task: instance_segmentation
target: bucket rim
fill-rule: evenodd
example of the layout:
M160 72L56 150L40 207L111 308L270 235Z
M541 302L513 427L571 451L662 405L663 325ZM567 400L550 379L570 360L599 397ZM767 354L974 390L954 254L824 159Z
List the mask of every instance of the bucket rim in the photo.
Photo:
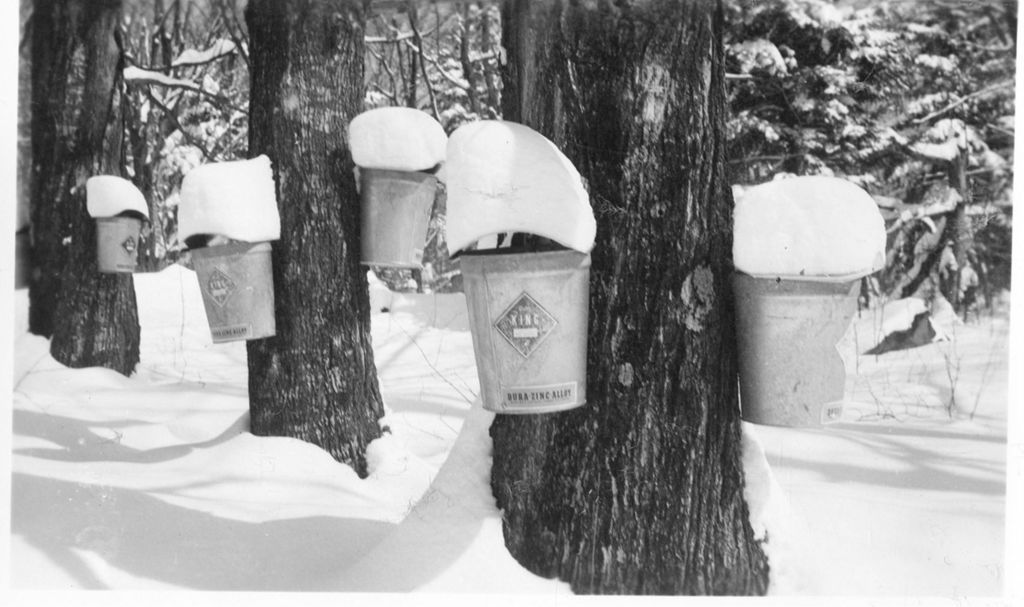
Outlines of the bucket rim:
M564 250L529 252L522 251L495 253L490 250L486 253L477 252L473 255L460 257L460 268L464 276L468 274L475 275L480 273L533 272L562 272L582 270L589 270L591 266L591 254L569 249Z
M272 249L271 242L267 241L259 242L235 241L229 243L193 248L187 250L194 256L203 257L217 257L235 254L242 252L271 252Z
M506 257L519 255L524 256L546 256L550 257L563 256L591 257L589 252L584 253L575 249L568 248L564 248L549 250L529 251L511 248L492 248L494 249L466 250L460 251L457 255L458 258L469 258Z
M99 217L92 218L98 223L119 223L136 222L140 225L149 220L148 219L140 216L119 214L119 215Z
M410 171L402 170L359 167L360 177L392 178L406 181L427 182L431 180L438 181L436 172L432 173L424 170Z
M826 275L798 275L774 273L772 274L757 274L745 272L738 269L733 269L735 274L761 280L778 281L808 282L825 283L842 283L854 281L871 275L879 271L878 269L868 270L862 270L844 274Z

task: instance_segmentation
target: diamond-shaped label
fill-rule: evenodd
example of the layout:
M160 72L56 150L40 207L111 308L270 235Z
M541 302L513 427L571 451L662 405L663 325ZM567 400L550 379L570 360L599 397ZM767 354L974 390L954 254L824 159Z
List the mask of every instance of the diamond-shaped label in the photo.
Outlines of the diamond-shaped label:
M121 245L124 250L130 255L134 253L137 247L136 242L134 237L129 236Z
M523 292L495 322L494 326L501 335L524 357L529 357L557 325L556 319L549 313L527 293Z
M225 303L235 289L235 282L224 272L219 268L214 268L209 278L206 283L207 292L213 301L219 306L223 307Z

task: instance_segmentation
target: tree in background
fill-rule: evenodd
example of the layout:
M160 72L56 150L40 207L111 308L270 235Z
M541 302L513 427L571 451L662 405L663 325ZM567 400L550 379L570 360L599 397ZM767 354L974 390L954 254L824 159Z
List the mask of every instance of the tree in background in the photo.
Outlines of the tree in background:
M890 228L889 260L879 288L891 297L902 297L937 290L941 268L973 266L991 290L1009 287L1009 194L1013 136L1012 131L1016 4L1001 2L913 2L857 3L845 11L824 0L775 0L755 3L727 3L727 30L730 118L729 123L730 167L735 184L754 184L781 174L838 174L867 188L881 203ZM956 301L960 280L947 280L947 297ZM955 189L961 201L945 196L942 187Z
M364 14L358 2L333 3L327 0L251 0L245 11L251 43L250 155L267 154L273 162L281 222L281 239L273 243L273 274L277 315L277 336L248 342L248 355L251 431L257 435L290 436L319 445L338 460L350 464L363 477L366 473L365 447L381 434L383 411L370 336L369 299L365 270L359 264L359 201L346 132L349 121L361 110L363 99Z
M176 260L184 247L176 238L178 190L185 173L203 163L245 158L247 152L249 83L246 33L235 1L223 0L200 2L193 0L149 0L130 3L122 27L128 71L125 128L127 142L126 169L134 184L144 193L149 204L151 222L140 241L139 266L143 271L155 271Z
M29 290L29 331L51 338L51 353L57 361L71 367L102 366L130 375L139 360L139 326L131 274L99 274L96 269L96 225L85 209L85 182L90 176L102 174L123 175L122 142L123 106L121 84L122 54L116 35L122 9L120 0L38 0L29 22L32 73L31 110L32 169L30 182L33 267Z
M733 309L728 283L731 266L732 203L726 180L724 139L726 115L721 7L705 0L586 3L517 1L508 3L502 23L509 57L505 89L505 117L537 129L565 151L588 183L598 225L592 267L586 405L572 411L543 415L497 415L490 429L494 443L492 487L503 516L505 543L518 562L538 575L566 580L578 593L695 594L762 594L768 585L767 561L751 529L744 499Z
M404 106L420 109L434 116L449 133L467 121L500 118L500 91L501 23L497 2L454 2L426 4L410 0L406 2L380 2L371 4L372 16L368 20L366 40L366 109L389 106ZM449 258L444 239L445 215L445 196L442 183L429 222L423 259L425 271L375 267L375 272L393 290L406 290L412 283L419 292L429 288L436 291L460 289L458 262Z
M411 0L394 8L378 5L367 27L367 107L396 106L415 107L431 113L449 133L465 122L500 117L500 73L499 68L501 32L500 16L497 4L492 2L454 2L426 4Z

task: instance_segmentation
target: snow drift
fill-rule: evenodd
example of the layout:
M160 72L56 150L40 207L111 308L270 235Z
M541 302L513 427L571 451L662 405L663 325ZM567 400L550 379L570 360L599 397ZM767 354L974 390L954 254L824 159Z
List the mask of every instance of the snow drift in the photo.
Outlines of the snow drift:
M363 168L405 171L426 171L444 162L447 138L441 125L425 112L411 108L401 107L385 107L364 112L356 116L349 125L348 132L352 156L355 164Z
M143 194L133 183L121 177L110 175L102 175L89 178L86 182L87 212L94 218L113 217L121 213L130 211L137 212L148 218L148 207Z
M198 234L220 235L235 240L250 242L263 242L280 238L280 223L270 159L264 154L253 159L209 164L195 168L186 175L182 182L179 209L179 237L181 241Z
M586 253L593 248L596 226L587 193L577 170L553 143L537 132L523 125L501 121L479 121L462 126L453 133L448 142L448 192L447 241L450 252L454 253L490 234L502 232L525 232L552 239L567 247Z
M176 265L161 272L135 275L141 338L139 367L130 379L100 368L68 369L50 357L48 340L28 333L28 291L14 291L9 586L29 605L45 596L34 591L102 589L151 592L166 590L304 591L300 604L345 600L309 592L418 592L420 596L376 596L386 603L438 601L425 593L460 593L466 603L482 593L508 603L499 593L526 593L519 602L566 604L567 586L526 572L503 545L501 516L489 486L492 444L487 429L495 416L482 408L464 295L393 293L370 274L372 343L391 433L370 445L371 475L364 480L314 445L284 437L257 437L249 433L246 352L244 343L212 344L198 282L193 272ZM874 603L923 604L997 595L1020 562L1004 558L1004 542L1015 536L1005 521L1020 510L1019 501L1008 501L1007 435L1009 320L1006 312L958 327L955 340L877 357L857 355L883 322L883 310L873 309L856 318L839 346L849 370L842 420L823 431L743 424L744 490L752 526L770 558L770 595L790 595L768 603L818 605L822 595L876 597ZM77 593L51 604L108 603L124 595ZM223 605L225 594L175 594L191 602ZM952 390L965 409L951 417L945 408ZM959 374L954 387L947 372L955 359ZM365 594L350 597L358 605L375 598Z
M734 218L734 264L737 269L754 276L825 277L851 279L880 269L884 265L886 236L883 220L872 197L858 186L839 178L816 176L808 176L772 181L746 190L736 203Z

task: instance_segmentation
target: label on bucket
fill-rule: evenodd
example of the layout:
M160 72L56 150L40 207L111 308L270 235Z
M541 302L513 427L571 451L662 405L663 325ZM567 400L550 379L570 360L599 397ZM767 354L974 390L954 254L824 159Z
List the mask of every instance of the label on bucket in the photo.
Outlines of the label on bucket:
M837 402L829 403L822 406L820 414L822 424L829 424L839 421L841 417L843 408L843 403L841 401Z
M214 268L209 278L206 282L206 290L213 302L222 307L235 289L235 284L234 280L219 268Z
M241 325L236 325L216 327L211 328L211 334L214 341L228 341L242 339L249 337L252 332L252 328L250 324L245 324Z
M495 322L493 327L524 357L529 357L546 337L552 332L558 323L554 317L549 313L527 293L523 292Z
M554 406L576 404L578 382L567 382L569 383L541 386L510 387L502 389L503 409L523 409L546 408Z

